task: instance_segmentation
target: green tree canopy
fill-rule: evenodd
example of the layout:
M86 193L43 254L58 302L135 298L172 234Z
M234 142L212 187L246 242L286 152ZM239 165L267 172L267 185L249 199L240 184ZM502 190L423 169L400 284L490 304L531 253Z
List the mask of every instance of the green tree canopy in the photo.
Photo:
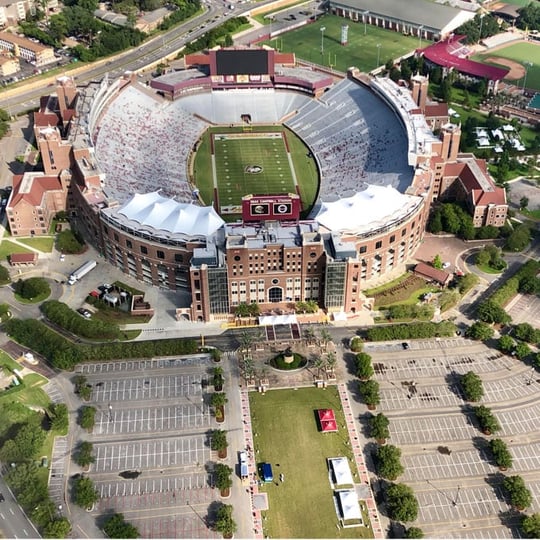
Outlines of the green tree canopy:
M237 526L233 518L233 509L232 505L221 505L217 511L215 527L215 530L221 533L226 537L232 537L237 530Z
M384 446L378 446L376 453L376 465L378 474L383 478L393 481L399 476L402 475L405 469L401 463L401 450L397 447L393 445L388 445Z
M138 529L134 526L124 520L123 514L119 513L114 513L105 523L103 529L109 538L126 539L132 539L139 538L140 536Z
M505 469L511 467L513 462L512 456L505 442L501 439L494 439L490 441L490 448L493 455L493 458L497 466Z
M220 451L224 450L228 447L227 436L227 432L223 430L213 430L211 436L211 449L215 451Z
M369 406L375 406L380 403L379 386L378 382L374 380L370 380L366 381L359 381L359 390L362 398L365 404Z
M528 516L524 516L521 525L521 529L525 536L529 538L540 538L540 513L535 513Z
M67 405L63 403L60 403L51 405L50 410L51 428L61 434L67 434L68 429L69 425L68 410Z
M86 467L95 462L95 458L93 454L93 446L91 442L86 441L82 441L78 446L76 451L74 460L78 465L82 467Z
M45 525L43 532L44 538L66 538L71 530L71 525L68 519L64 517L57 517Z
M232 468L225 464L221 463L217 463L214 468L215 484L220 491L224 491L232 487L232 480L231 476L232 472Z
M492 338L494 334L494 330L491 326L484 322L480 321L475 321L466 331L466 337L476 340L486 340Z
M424 538L424 533L422 529L417 527L408 527L410 528L406 529L404 537L407 539L417 539Z
M80 410L79 419L79 423L83 429L92 430L95 424L95 420L96 408L91 406L83 406Z
M89 508L99 500L99 494L91 479L85 476L81 476L75 480L73 488L74 490L74 500L77 505L83 508Z
M361 352L356 355L356 375L358 378L367 380L373 376L374 372L371 360L371 357L368 353Z
M498 347L502 352L509 353L513 351L516 345L515 341L514 340L510 335L505 334L500 337L498 341Z
M25 280L19 279L14 286L15 293L25 299L30 300L40 297L46 297L50 295L51 291L49 285L45 279L37 277L33 277Z
M532 501L532 496L530 491L526 486L522 476L511 476L505 478L503 482L503 486L510 500L510 504L517 509L523 510L529 507Z
M470 401L480 401L484 394L484 392L481 378L478 375L471 371L461 376L461 385L464 395L465 400Z
M378 440L387 440L390 436L389 426L390 422L388 418L382 413L378 413L377 415L371 417L369 421L369 430L370 436Z
M416 520L418 515L418 502L411 487L401 483L399 484L390 484L386 490L386 502L389 518L401 522L407 522Z
M474 408L473 410L478 421L480 425L480 429L485 433L489 433L492 434L501 430L500 425L497 419L489 408L485 406L481 405Z

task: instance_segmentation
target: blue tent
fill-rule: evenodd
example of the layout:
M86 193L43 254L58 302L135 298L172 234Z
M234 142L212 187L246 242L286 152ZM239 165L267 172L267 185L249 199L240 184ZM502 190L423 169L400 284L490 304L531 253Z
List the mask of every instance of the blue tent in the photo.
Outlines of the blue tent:
M273 480L273 474L271 465L268 463L263 463L262 466L262 474L264 482L272 482Z

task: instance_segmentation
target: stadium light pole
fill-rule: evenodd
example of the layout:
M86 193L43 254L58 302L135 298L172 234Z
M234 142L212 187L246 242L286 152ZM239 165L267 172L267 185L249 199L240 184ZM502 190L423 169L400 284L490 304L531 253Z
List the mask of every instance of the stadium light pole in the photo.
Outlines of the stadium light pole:
M378 68L380 64L379 65L380 59L380 54L381 44L379 43L376 45L377 49L377 62L376 69Z
M370 13L369 10L367 10L363 12L364 22L364 35L368 34L367 33L367 17L369 14Z
M419 40L419 44L418 48L420 49L421 48L422 36L422 31L424 27L424 25L421 25L418 29Z
M326 30L325 26L323 26L320 28L321 34L321 55L324 55L324 31Z
M529 61L525 61L527 62L524 62L525 69L525 73L523 85L522 93L525 94L526 83L528 71L529 68L533 66L533 63Z

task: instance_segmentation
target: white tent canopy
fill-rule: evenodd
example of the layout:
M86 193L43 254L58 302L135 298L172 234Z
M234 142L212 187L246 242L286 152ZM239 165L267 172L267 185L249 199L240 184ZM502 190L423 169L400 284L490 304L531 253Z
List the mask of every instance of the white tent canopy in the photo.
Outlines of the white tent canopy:
M342 519L347 520L357 519L362 520L362 516L361 511L359 504L358 497L355 490L341 490L337 492L337 496L338 495L342 513Z
M353 479L347 459L344 457L339 457L337 458L331 458L329 461L332 468L335 480L337 485L353 485L354 483Z
M295 314L289 314L287 315L283 315L261 316L259 318L259 324L264 326L265 325L278 325L297 324L297 318Z

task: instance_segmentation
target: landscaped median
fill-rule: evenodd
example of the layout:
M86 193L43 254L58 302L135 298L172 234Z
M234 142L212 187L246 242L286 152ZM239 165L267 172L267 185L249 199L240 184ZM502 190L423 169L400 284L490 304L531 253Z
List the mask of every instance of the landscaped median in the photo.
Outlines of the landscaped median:
M249 397L257 468L263 463L270 463L273 470L274 481L265 483L258 490L268 494L269 509L263 513L263 531L265 536L276 538L373 538L373 533L364 501L359 500L364 525L343 528L336 512L337 506L327 458L346 457L355 483L359 483L359 479L338 391L334 385L325 389L305 388L268 391L264 394L252 392ZM320 432L316 413L320 409L330 409L334 410L337 432Z

